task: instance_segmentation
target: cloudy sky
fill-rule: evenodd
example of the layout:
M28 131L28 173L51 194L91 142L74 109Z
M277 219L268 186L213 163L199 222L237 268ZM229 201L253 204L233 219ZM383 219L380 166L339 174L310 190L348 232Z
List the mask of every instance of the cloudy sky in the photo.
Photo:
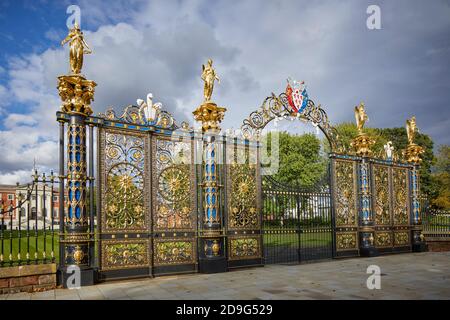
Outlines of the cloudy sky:
M0 183L27 182L34 158L43 170L57 169L57 150L58 128L55 115L59 105L56 87L56 76L69 72L68 49L60 47L60 42L66 35L67 6L74 3L81 8L81 25L87 41L94 53L85 57L83 73L98 84L93 105L95 114L111 106L118 110L150 92L179 120L192 120L191 112L202 100L201 65L211 56L221 80L214 93L214 100L229 109L222 126L238 128L243 118L260 105L271 92L282 93L288 76L307 82L310 97L325 108L332 122L353 121L353 107L361 101L365 102L370 126L381 127L403 126L406 118L415 115L421 132L429 134L437 144L450 144L449 130L450 124L450 1L439 0L427 1L379 1L375 0L317 1L197 1L16 1L0 0ZM381 10L381 30L369 30L366 25L367 6L377 4Z

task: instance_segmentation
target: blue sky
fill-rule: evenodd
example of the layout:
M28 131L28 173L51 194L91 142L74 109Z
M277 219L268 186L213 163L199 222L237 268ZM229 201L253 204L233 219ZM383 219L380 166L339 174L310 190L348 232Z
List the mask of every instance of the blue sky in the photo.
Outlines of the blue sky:
M94 53L85 57L83 73L98 84L93 105L95 114L111 106L118 110L151 92L179 120L193 121L191 113L202 99L201 65L211 56L222 81L214 93L214 99L229 110L223 123L224 128L239 128L243 118L260 105L266 96L284 91L287 76L306 81L311 98L326 110L332 123L353 120L353 107L361 101L365 101L370 127L403 127L406 119L415 114L420 131L429 134L437 144L450 144L449 128L450 72L450 0L421 1L417 0L379 1L352 0L334 1L257 1L104 1L0 1L0 154L0 184L27 180L35 157L43 169L57 168L57 127L55 113L59 105L55 77L68 72L68 49L60 47L60 41L67 35L66 8L72 3L81 7L81 24L87 41ZM370 30L366 28L367 8L372 3L381 7L381 30Z

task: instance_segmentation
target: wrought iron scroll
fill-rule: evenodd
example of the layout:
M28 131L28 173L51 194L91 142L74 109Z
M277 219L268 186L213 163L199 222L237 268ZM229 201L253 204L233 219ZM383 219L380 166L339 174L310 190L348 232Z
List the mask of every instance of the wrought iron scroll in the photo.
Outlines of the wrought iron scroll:
M105 113L99 113L98 117L108 120L122 122L136 125L140 125L157 126L166 129L174 130L179 128L174 118L168 111L162 110L158 110L157 114L155 119L150 121L146 119L143 111L137 106L128 105L118 116L112 107L106 110Z
M152 185L153 217L153 229L157 236L154 243L154 262L155 266L182 264L196 264L196 244L194 234L196 227L195 209L194 205L196 194L194 183L194 169L192 165L193 152L192 141L174 141L164 137L154 136L152 142L152 153L154 157L152 163L153 181Z
M393 219L394 225L409 225L408 196L407 169L401 168L393 168Z
M147 182L145 178L145 146L146 138L142 135L105 130L104 135L105 148L104 151L104 175L105 179L104 190L104 199L102 208L103 214L103 222L102 227L103 231L120 230L124 231L137 230L147 230L148 226L148 217L146 217L146 202L144 194Z
M391 224L390 194L389 179L389 167L380 165L374 165L372 168L373 173L374 189L374 202L375 224L379 226Z
M343 160L333 159L334 170L333 185L335 204L335 216L336 238L336 251L358 250L358 235L357 231L358 221L357 196L357 187L356 183L357 179L356 168L356 162L351 160Z
M148 171L148 138L146 134L124 130L102 129L98 131L100 136L100 199L101 217L99 222L103 239L100 242L101 271L140 268L148 268L150 263L150 247L148 238L141 239L141 235L147 234L150 226L149 213L150 201L149 197L150 181Z
M308 100L306 108L299 114L291 113L289 106L287 95L284 92L277 96L273 92L272 95L265 99L261 107L257 110L252 112L247 119L244 120L241 129L242 136L246 139L258 138L260 136L261 132L269 122L277 118L280 118L294 116L310 121L313 125L317 125L325 135L330 144L332 151L336 151L340 149L337 130L330 124L327 114L322 108L320 104L317 107L312 100Z
M256 146L230 142L226 145L227 166L227 226L229 233L228 249L230 260L253 259L261 257L261 240L259 232L261 226L260 207L259 201L260 187L258 182L257 161L257 150Z

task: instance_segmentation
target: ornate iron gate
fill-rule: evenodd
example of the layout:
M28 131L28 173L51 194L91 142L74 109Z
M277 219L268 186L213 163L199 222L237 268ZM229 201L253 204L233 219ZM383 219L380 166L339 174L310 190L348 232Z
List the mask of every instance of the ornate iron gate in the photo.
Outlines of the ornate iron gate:
M179 130L169 113L161 112L160 118L156 120L154 126L143 125L133 114L139 114L137 107L128 107L119 119L111 110L99 128L99 160L98 207L100 211L99 228L99 270L101 279L124 277L197 271L197 248L196 179L193 148L193 137L188 129Z
M265 263L285 263L332 258L333 247L332 209L330 189L328 183L320 183L315 188L307 189L283 185L269 176L264 176L263 181L263 226Z

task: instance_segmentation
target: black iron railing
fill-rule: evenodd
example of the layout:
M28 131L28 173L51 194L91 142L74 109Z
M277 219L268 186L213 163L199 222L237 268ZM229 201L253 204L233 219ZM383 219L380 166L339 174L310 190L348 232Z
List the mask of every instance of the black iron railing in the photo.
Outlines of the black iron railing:
M44 174L40 175L35 171L32 182L24 185L17 184L15 188L15 192L10 200L0 200L0 267L29 264L54 263L59 255L59 242L58 238L59 226L59 214L58 203L65 200L59 198L58 190L55 186L57 177L53 175L53 171L48 177Z
M421 215L423 228L423 232L426 237L446 237L450 238L450 210L445 210L435 209L431 207L428 198L424 196L419 198L421 207Z

